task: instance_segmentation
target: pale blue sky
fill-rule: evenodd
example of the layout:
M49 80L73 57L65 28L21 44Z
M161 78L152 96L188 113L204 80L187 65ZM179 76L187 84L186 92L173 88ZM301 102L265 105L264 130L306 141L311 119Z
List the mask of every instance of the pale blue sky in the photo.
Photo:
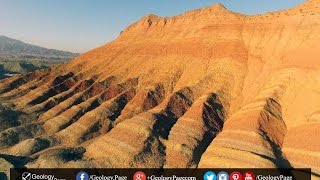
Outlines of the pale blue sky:
M30 43L46 47L77 52L84 52L88 50L99 46L117 37L121 30L142 17L147 14L156 14L160 16L171 16L179 14L189 10L203 7L211 5L215 3L220 3L234 11L246 14L254 14L290 8L305 1L306 0L0 0L0 35L3 35Z

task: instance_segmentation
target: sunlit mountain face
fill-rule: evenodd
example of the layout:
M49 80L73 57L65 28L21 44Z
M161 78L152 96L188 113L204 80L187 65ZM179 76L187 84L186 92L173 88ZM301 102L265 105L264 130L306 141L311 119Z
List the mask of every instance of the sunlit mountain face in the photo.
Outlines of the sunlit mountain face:
M0 85L1 115L0 152L7 155L28 157L22 164L27 168L84 167L100 167L113 168L134 167L173 168L177 167L246 168L311 167L314 174L320 175L320 69L320 12L319 0L312 0L291 9L282 11L250 16L232 12L221 5L216 5L167 18L149 14L124 30L116 40L83 54L66 64L17 76L1 81Z

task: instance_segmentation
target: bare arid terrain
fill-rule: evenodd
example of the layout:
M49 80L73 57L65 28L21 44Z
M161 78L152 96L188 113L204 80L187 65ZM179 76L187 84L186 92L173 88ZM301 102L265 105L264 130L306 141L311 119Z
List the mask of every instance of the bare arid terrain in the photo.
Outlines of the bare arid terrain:
M292 9L252 16L235 13L218 4L206 8L190 11L174 17L165 18L154 15L148 15L124 30L117 39L103 46L83 54L64 65L17 76L1 81L0 86L0 159L1 165L33 168L82 167L151 167L155 168L166 167L255 168L297 167L311 168L315 179L320 173L320 0L310 0Z

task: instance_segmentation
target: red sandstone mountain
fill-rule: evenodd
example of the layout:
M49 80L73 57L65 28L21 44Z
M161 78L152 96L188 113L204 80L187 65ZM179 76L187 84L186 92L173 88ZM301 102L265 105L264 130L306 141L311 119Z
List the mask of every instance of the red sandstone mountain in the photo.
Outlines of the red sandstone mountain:
M2 106L7 108L2 113L11 113L13 118L1 118L0 148L2 153L33 158L24 165L30 167L219 167L311 167L315 174L320 175L320 23L320 1L312 0L292 9L253 16L248 16L232 12L219 5L192 11L174 17L164 18L153 15L146 16L123 31L117 39L103 46L86 53L66 64L58 67L11 78L0 83Z

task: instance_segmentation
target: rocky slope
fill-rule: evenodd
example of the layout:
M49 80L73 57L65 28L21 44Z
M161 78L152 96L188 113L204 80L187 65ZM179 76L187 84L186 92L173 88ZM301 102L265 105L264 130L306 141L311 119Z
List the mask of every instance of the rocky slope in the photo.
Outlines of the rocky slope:
M245 167L311 167L315 177L320 175L320 114L320 51L320 1L312 0L292 9L259 15L248 16L232 12L219 5L192 11L174 17L164 18L153 15L146 16L123 31L117 39L103 46L81 55L65 65L51 69L38 71L4 80L0 83L1 101L2 106L0 144L1 153L14 156L28 157L28 161L23 164L27 167Z

